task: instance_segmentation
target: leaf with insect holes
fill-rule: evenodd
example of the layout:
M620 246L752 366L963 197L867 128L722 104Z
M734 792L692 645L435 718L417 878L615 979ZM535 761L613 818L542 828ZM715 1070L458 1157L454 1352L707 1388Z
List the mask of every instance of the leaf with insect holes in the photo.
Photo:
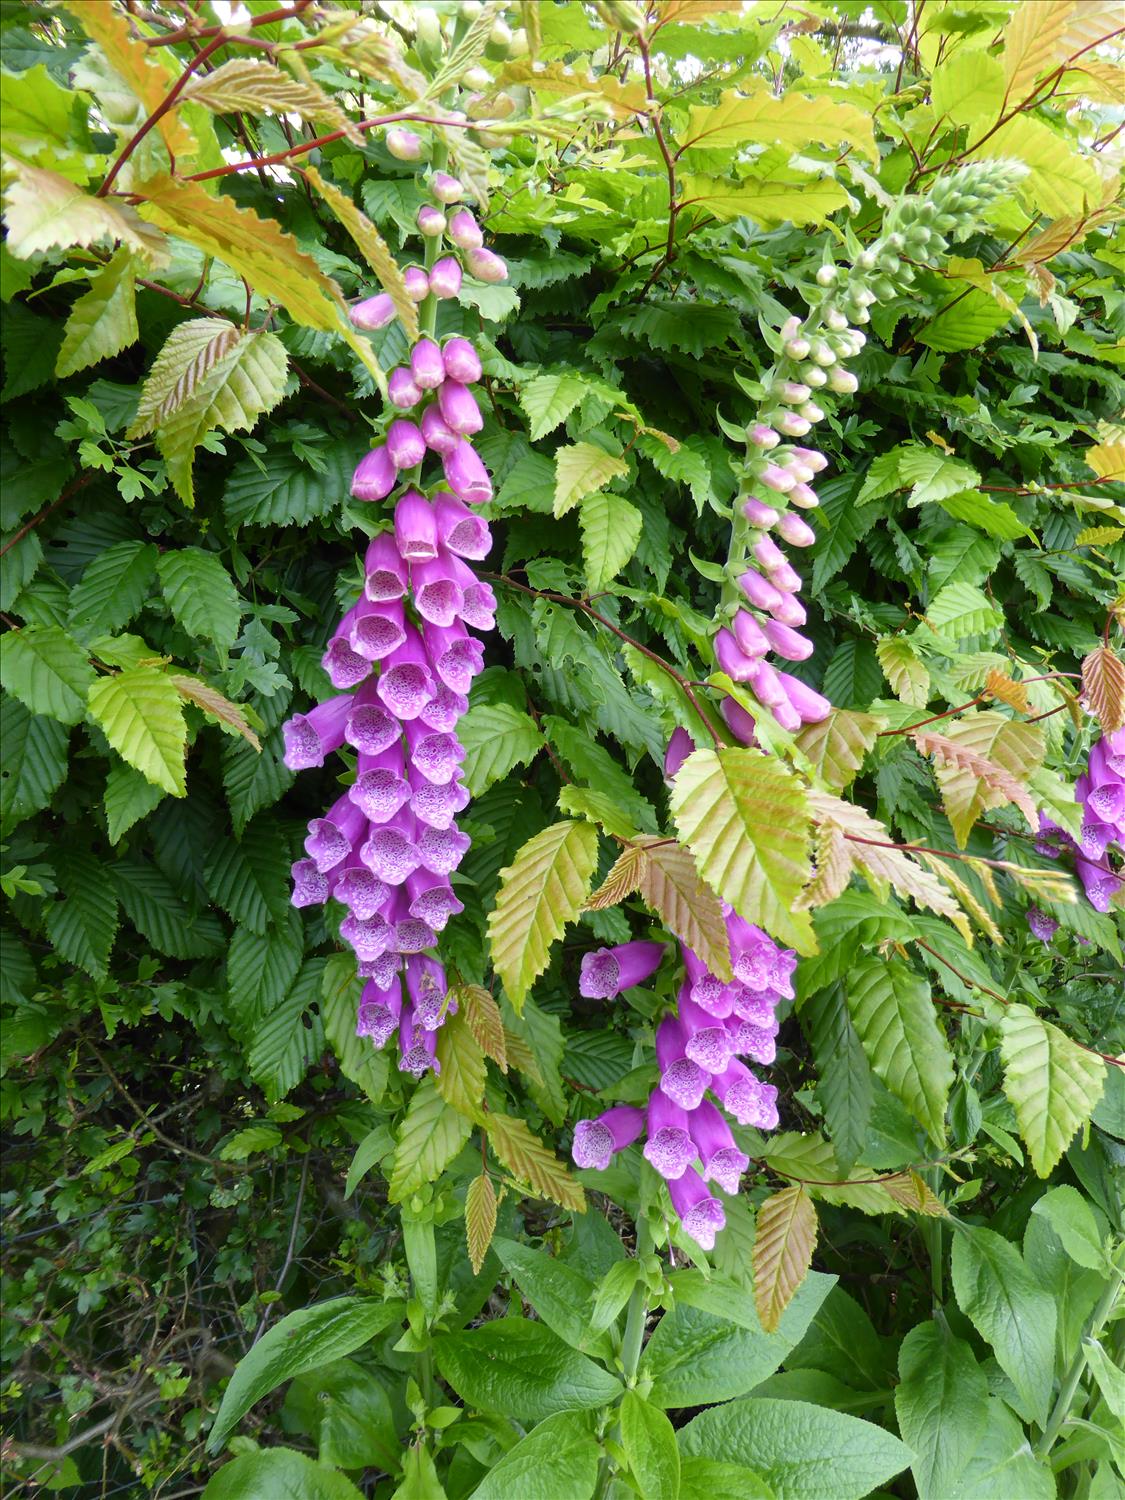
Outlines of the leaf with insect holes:
M485 1056L494 1060L505 1074L508 1070L508 1057L505 1028L499 1007L490 993L479 985L465 984L450 988L450 999L457 1003L471 1032Z
M1101 1058L1082 1048L1055 1025L1043 1019L1023 1005L1011 1005L1001 1018L1001 1058L1004 1066L1003 1089L1015 1111L1020 1133L1028 1148L1033 1167L1041 1178L1049 1175L1079 1129L1089 1120L1105 1088L1107 1065Z
M479 1274L490 1247L497 1221L497 1201L494 1187L488 1174L483 1172L470 1183L466 1194L465 1205L466 1239L468 1255L474 1275Z
M519 1011L535 979L547 968L551 946L561 935L567 923L576 919L586 898L597 857L598 832L585 822L561 822L547 827L520 848L512 865L501 871L501 885L488 926L493 963L515 1008Z
M911 736L918 749L932 758L945 809L959 846L964 847L973 826L983 812L1011 803L1018 807L1033 828L1037 826L1038 812L1026 781L1042 762L1045 750L1044 732L1037 726L1009 719L996 712L967 713L944 726L944 734L921 729Z
M418 309L407 293L402 271L376 226L349 197L323 178L316 167L305 167L305 175L325 200L335 216L348 232L376 276L382 288L390 297L408 341L413 342L419 337Z
M1085 657L1082 666L1082 692L1089 710L1098 721L1104 734L1114 733L1125 725L1125 665L1109 645L1101 645Z
M585 1213L586 1204L583 1189L564 1166L522 1120L496 1111L489 1111L482 1119L491 1149L501 1163L518 1181L531 1189L534 1193L576 1213Z
M817 1214L811 1199L802 1186L791 1186L765 1200L757 1210L753 1262L755 1302L763 1329L770 1334L777 1329L781 1316L809 1271L818 1233Z

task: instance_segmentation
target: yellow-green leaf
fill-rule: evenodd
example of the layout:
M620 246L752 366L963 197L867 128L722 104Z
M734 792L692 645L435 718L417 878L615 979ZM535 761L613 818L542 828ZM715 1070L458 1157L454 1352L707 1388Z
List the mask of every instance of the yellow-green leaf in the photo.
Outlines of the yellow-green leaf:
M915 1117L939 1147L945 1139L945 1109L953 1078L953 1060L946 1037L937 1020L928 980L899 961L869 957L853 968L844 980L847 1005L856 1032L874 1072Z
M305 167L305 175L328 204L335 216L348 232L394 304L396 313L409 341L414 342L419 336L418 309L407 293L403 273L389 248L373 222L361 211L349 197L323 178L316 167Z
M757 1210L753 1260L755 1305L763 1328L768 1334L775 1331L782 1315L809 1271L818 1231L816 1210L810 1197L801 1186L791 1186L765 1200Z
M580 499L601 489L613 478L628 473L628 464L619 457L592 443L580 442L558 448L555 456L556 474L554 500L554 513L557 519L570 510Z
M456 1014L447 1016L438 1033L437 1044L437 1059L441 1069L434 1075L438 1092L444 1100L470 1119L475 1119L484 1093L487 1071L483 1052L464 1013L459 1009Z
M942 725L943 734L921 729L912 736L919 749L935 761L935 772L945 809L960 847L964 847L972 827L984 811L1011 803L1019 807L1032 827L1037 823L1037 808L1026 783L1042 762L1046 747L1043 731L1036 725L1013 720L995 711L968 713Z
M569 922L575 920L587 895L597 856L597 831L588 823L566 821L549 826L523 845L511 866L501 871L501 885L488 926L493 963L514 1006L519 1012L534 980L546 969L550 948Z
M190 399L208 373L242 336L240 328L224 319L205 317L181 323L170 334L157 355L142 388L138 409L127 435L131 438L143 437L165 422Z
M696 750L679 769L672 788L671 807L681 839L694 852L701 877L746 920L759 924L778 940L807 955L817 950L809 914L794 909L796 898L811 874L809 814L807 795L797 776L775 757L750 749Z
M63 341L56 363L56 375L61 378L86 368L129 347L139 337L135 305L135 286L131 251L122 246L104 269L92 280L89 290L75 303L67 320Z
M871 160L878 161L870 112L826 97L810 97L792 90L778 98L764 80L755 80L755 91L749 94L727 91L716 106L695 106L691 110L681 150L734 148L743 149L750 144L785 145L796 151L815 143L834 149L848 144Z
M496 1194L489 1176L483 1172L470 1183L466 1194L465 1207L466 1237L468 1255L474 1275L479 1273L489 1249L496 1226L497 1210Z
M105 241L119 242L158 269L168 263L169 251L164 235L140 218L132 207L118 200L96 198L55 172L15 162L15 174L4 195L4 221L9 233L5 242L8 252L21 260L51 249L93 246Z
M742 180L690 175L683 180L682 195L684 205L703 209L722 222L745 216L752 219L764 228L772 228L788 222L798 226L822 222L848 202L848 196L842 186L831 178L788 180L746 178Z
M1017 106L1033 94L1036 80L1065 60L1067 55L1061 41L1076 8L1073 0L1036 0L1035 4L1017 4L1003 33L1000 53L1006 80L1006 102L1009 107Z
M1011 1005L1001 1019L1001 1057L1004 1065L1003 1088L1015 1111L1021 1135L1027 1145L1035 1171L1043 1178L1049 1175L1079 1128L1087 1122L1101 1097L1105 1085L1106 1065L1102 1059L1083 1049L1058 1028L1021 1005Z
M198 74L192 78L180 95L177 103L198 103L218 113L248 112L278 115L293 113L307 120L320 120L334 129L341 129L355 144L362 144L363 136L340 107L316 84L308 80L299 80L264 60L250 57L233 57L210 73Z
M89 690L87 708L90 719L100 727L113 749L151 782L176 797L186 796L185 752L187 732L180 693L172 679L156 667L138 666L98 679Z
M643 518L639 509L619 496L607 493L589 495L581 504L579 515L585 572L591 591L599 591L615 577L632 557L640 540Z
M1016 187L1016 192L1036 212L1054 217L1084 213L1089 205L1101 204L1104 191L1098 170L1093 160L1068 144L1065 138L1041 120L1022 112L1003 125L973 154L975 159L1012 159L1022 162L1031 170Z
M878 733L886 724L886 720L874 715L846 709L833 709L829 716L818 723L806 725L796 736L796 742L817 774L832 790L842 790L850 784L862 766L867 753L873 748Z
M535 1193L577 1214L585 1211L585 1196L581 1186L564 1166L522 1120L491 1110L483 1119L491 1149L501 1163L517 1181L531 1189Z
M465 1144L471 1131L470 1122L440 1096L433 1076L427 1076L418 1085L399 1128L388 1190L390 1201L398 1202L421 1187L436 1180Z
M490 993L481 986L468 984L453 987L449 994L457 1003L468 1027L485 1055L495 1061L505 1074L508 1070L508 1060L505 1029L499 1007Z
M1004 73L1000 60L982 51L968 52L962 47L935 68L931 80L931 97L934 110L938 117L955 125L972 125L978 122L991 123L999 117L1004 97Z
M885 676L893 691L903 702L916 707L924 707L928 701L930 692L930 678L928 670L918 657L908 640L900 635L881 638L876 645L876 655Z

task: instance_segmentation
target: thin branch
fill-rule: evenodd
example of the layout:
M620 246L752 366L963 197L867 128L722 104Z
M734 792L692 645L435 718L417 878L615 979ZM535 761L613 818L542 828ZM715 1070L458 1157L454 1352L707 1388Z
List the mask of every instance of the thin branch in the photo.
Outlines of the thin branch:
M83 474L66 486L57 498L43 509L15 533L13 537L0 548L0 557L2 557L44 521L50 514L81 489L93 481L96 475L90 474Z

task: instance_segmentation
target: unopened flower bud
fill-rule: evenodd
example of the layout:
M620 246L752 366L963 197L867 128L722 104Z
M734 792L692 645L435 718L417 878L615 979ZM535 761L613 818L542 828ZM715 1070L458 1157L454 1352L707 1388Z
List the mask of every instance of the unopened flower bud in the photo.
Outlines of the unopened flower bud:
M828 460L821 452L804 447L794 447L791 455L801 463L812 469L815 474L821 472L828 466Z
M470 271L478 280L492 284L499 283L507 279L508 271L507 266L503 259L488 249L478 248L467 251L468 266Z
M757 563L769 573L785 564L786 560L785 555L773 540L767 536L762 536L756 540L751 549Z
M762 423L755 423L746 428L746 437L748 442L759 449L766 450L776 447L780 440L778 435L769 425Z
M739 648L747 657L754 658L764 656L770 649L768 634L751 614L744 610L739 610L734 617L733 632Z
M777 673L778 678L786 697L805 723L818 722L828 717L832 710L832 704L826 698L787 673Z
M819 506L819 498L816 493L807 483L797 483L791 487L788 493L788 498L791 503L803 509L813 509Z
M391 492L397 481L397 470L385 446L381 444L362 457L354 472L350 491L356 499L368 502L382 500Z
M830 287L836 282L838 275L837 267L829 264L820 266L816 274L816 280L819 285L825 288Z
M802 581L801 577L786 560L770 572L770 580L781 592L794 594L800 592Z
M792 405L798 404L808 399L811 393L809 387L801 382L789 380L785 380L777 383L775 387L775 393L780 400Z
M783 341L791 340L797 336L801 327L801 320L795 316L790 316L783 324L780 331L780 335Z
M854 374L841 368L833 368L829 378L829 389L838 394L854 394L858 389L859 382Z
M438 171L433 174L428 185L432 196L439 202L446 205L458 202L464 195L464 189L460 180L444 172Z
M416 221L419 231L423 236L431 238L439 236L445 231L447 222L445 216L437 208L427 204L421 206L417 212Z
M748 497L743 502L742 507L744 516L755 526L766 528L774 526L779 521L779 512L755 497Z
M810 424L814 424L822 420L825 414L823 409L816 402L808 401L798 408L798 414Z
M407 294L411 301L419 304L429 293L429 280L425 270L417 266L409 266L402 272Z
M461 337L455 337L446 341L442 349L442 356L446 374L451 379L463 384L471 384L481 379L482 369L479 356L476 350L468 340Z
M388 381L388 398L393 406L401 410L412 409L422 398L422 392L415 382L408 366L401 366L392 371Z
M354 326L366 331L373 331L388 326L394 319L396 315L393 301L387 293L380 293L374 296L364 299L350 309L350 320Z
M424 337L416 342L411 352L410 367L414 383L422 391L434 390L441 386L445 378L445 371L441 347L432 339Z
M398 470L410 469L422 462L425 455L425 442L417 425L413 422L403 419L397 419L391 423L386 436L386 448L392 462Z
M791 512L786 512L780 519L778 523L778 532L784 540L794 546L803 548L813 545L816 540L816 534L808 524L799 516Z
M462 270L459 262L455 257L445 256L436 261L429 273L429 283L431 292L439 299L448 299L456 297L460 291L462 283Z
M789 340L784 347L784 352L789 358L797 361L805 359L810 353L810 344L808 340L802 337L798 337Z
M813 361L822 367L827 368L836 363L836 354L824 340L818 340L812 346L810 351Z
M754 569L747 569L736 581L749 602L756 608L773 612L773 607L781 602L782 594L772 583Z
M783 411L776 419L778 428L787 436L796 437L805 436L812 426L808 419L792 411Z
M813 642L790 627L774 619L765 622L762 628L770 649L786 660L795 661L805 660L813 654L814 648Z
M473 214L467 209L459 209L449 220L448 227L449 238L460 248L469 250L482 248L483 244L483 235Z
M791 474L777 464L770 463L765 466L760 477L763 484L778 493L789 493L793 489L796 482Z
M828 376L825 371L815 364L807 363L801 367L800 372L803 382L811 388L818 389L826 385Z
M389 153L397 159L412 162L421 160L424 152L423 141L414 131L400 127L393 127L388 129L384 138L384 142Z
M474 65L466 70L462 77L463 84L472 90L487 90L492 83L492 76L488 69L478 65Z
M844 333L848 327L848 321L845 315L837 309L830 309L825 315L824 321L827 327L835 333Z
M804 721L791 703L787 699L770 706L770 712L780 728L789 733L796 733L801 727Z
M769 610L769 614L777 621L791 627L798 628L804 625L807 619L807 611L795 594L780 594L778 603Z

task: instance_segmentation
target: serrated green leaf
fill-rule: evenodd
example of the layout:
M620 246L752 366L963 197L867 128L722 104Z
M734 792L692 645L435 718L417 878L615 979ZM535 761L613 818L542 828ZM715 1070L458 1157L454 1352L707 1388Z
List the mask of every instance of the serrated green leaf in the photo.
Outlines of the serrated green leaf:
M233 468L227 481L223 499L225 514L229 525L302 526L337 509L348 491L358 452L348 445L337 442L318 453L324 469L315 469L295 452L287 448L275 448L262 455L262 465L246 460Z
M470 793L475 797L496 781L500 781L517 765L528 764L545 744L542 733L531 716L505 702L475 705L459 722L457 734L466 752L462 772Z
M168 676L154 667L136 667L100 678L89 691L88 715L102 729L114 750L152 782L174 796L186 796L185 752L187 733L180 695Z
M241 333L236 325L219 318L205 317L186 321L174 328L159 351L141 390L139 404L126 436L132 439L144 436L166 421L190 399L216 364L239 340Z
M515 1008L519 1010L535 979L547 966L550 949L569 921L575 920L589 890L597 854L597 831L588 823L564 822L549 826L521 847L512 865L501 872L502 883L488 926L493 963Z
M191 636L209 639L225 654L233 644L238 634L241 609L235 586L218 555L195 547L166 550L160 558L157 570L164 596L175 618Z
M0 771L0 825L5 831L48 805L54 793L65 777L67 768L68 733L66 727L53 719L34 715L15 697L4 696L0 703L0 745L3 755L3 765Z
M108 837L111 843L117 844L128 830L155 808L165 795L163 788L154 784L130 766L122 764L112 766L107 774L104 798Z
M300 919L296 911L291 911L284 922L257 933L246 927L237 927L231 938L227 955L227 985L230 1002L243 1035L248 1036L261 1017L281 1004L298 974L303 953L303 941Z
M559 426L582 400L588 390L588 382L579 372L564 371L557 373L546 373L535 377L520 387L519 400L530 420L529 438L536 442Z
M955 582L946 585L935 597L927 609L926 618L934 629L942 632L957 640L979 635L989 635L1003 624L1003 615L982 591L967 583Z
M1088 1121L1103 1092L1107 1064L1091 1052L1082 1049L1061 1030L1022 1005L1009 1006L1001 1019L1001 1055L1004 1064L1003 1087L1013 1107L1035 1170L1042 1177L1047 1177L1080 1127Z
M271 923L283 924L287 919L289 908L289 850L280 829L271 820L263 819L249 825L239 840L224 839L210 852L205 877L210 895L235 921L258 933L263 933Z
M13 694L34 714L41 714L67 725L77 723L86 713L87 695L96 677L85 652L59 625L42 625L10 630L5 634L0 657L0 679L5 690Z
M223 951L226 940L223 928L213 913L195 911L179 895L163 873L148 862L136 857L131 857L110 866L111 877L123 910L137 931L159 952L173 958L185 959L213 956Z
M270 736L259 753L246 743L236 742L225 745L223 753L223 781L235 834L240 835L251 818L260 810L275 805L293 783L296 774L284 766L276 736Z
M628 473L628 464L618 456L592 442L581 442L558 447L555 454L554 516L559 518L568 512L584 497L602 489L614 478Z
M682 765L672 786L671 807L681 838L694 853L701 877L746 920L759 924L779 940L806 954L816 951L812 925L808 912L794 910L795 899L811 874L808 809L802 784L778 759L753 749L697 750Z
M392 1202L397 1202L424 1185L435 1181L464 1145L471 1131L470 1122L440 1096L433 1078L426 1076L416 1089L398 1131L394 1159L388 1186L388 1195Z
M131 252L122 246L102 271L92 280L89 290L74 304L65 327L63 341L56 363L55 375L62 379L122 351L137 340L139 333L136 317L133 265Z
M844 983L851 1020L872 1068L889 1090L901 1100L939 1146L945 1139L945 1108L953 1078L953 1064L948 1042L937 1021L928 981L898 960L867 959L852 969Z
M357 1085L372 1103L380 1103L385 1092L390 1065L388 1054L375 1050L370 1038L357 1036L356 1029L359 1002L364 982L358 977L354 957L349 953L339 953L329 957L324 970L320 1011L326 1040L337 1058L341 1073Z
M254 1029L247 1060L250 1073L271 1103L281 1099L298 1084L323 1045L323 1032L313 1007L320 993L325 959L311 958L306 960L283 1001L262 1018Z
M643 520L642 513L627 500L609 493L591 494L582 501L579 514L586 577L591 591L600 590L618 574L634 554L641 536Z
M160 555L156 544L136 540L121 542L109 548L91 561L70 596L69 620L72 629L87 638L118 632L135 617L144 603Z
M65 899L50 906L47 915L47 931L52 943L62 956L96 979L107 978L109 956L117 930L118 902L102 865L85 851L70 849L60 874L60 885Z

